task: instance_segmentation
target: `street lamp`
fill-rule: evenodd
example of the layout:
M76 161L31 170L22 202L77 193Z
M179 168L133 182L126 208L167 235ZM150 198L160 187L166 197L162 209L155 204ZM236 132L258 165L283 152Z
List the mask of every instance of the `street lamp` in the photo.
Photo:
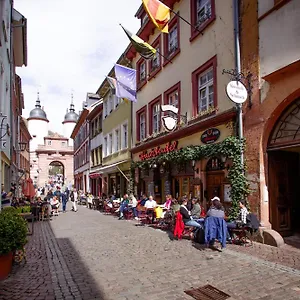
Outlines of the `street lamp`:
M26 150L27 148L27 143L25 142L19 142L19 151L23 151L22 152Z

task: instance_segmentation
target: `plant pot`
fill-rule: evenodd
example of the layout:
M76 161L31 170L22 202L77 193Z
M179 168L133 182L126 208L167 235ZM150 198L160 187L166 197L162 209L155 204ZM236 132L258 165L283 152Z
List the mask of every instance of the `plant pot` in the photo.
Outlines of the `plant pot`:
M0 255L0 281L6 279L10 273L12 268L13 257L13 253L11 251L10 253L2 255Z

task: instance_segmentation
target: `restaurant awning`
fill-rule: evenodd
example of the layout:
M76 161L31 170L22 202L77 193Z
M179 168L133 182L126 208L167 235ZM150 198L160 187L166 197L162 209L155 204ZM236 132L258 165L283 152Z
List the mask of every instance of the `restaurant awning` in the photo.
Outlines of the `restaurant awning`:
M128 160L125 160L112 164L105 166L103 166L103 167L99 169L99 173L102 174L110 172L117 171L119 172L121 170L117 167L121 164L130 161Z
M90 173L89 176L91 179L94 179L102 177L102 175L101 174L97 172L98 173Z

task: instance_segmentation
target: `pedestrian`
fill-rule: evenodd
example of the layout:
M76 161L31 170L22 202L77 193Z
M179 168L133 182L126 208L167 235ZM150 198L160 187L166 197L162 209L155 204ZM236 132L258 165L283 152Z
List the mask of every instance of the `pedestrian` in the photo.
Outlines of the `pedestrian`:
M71 191L70 196L70 197L72 204L72 211L77 212L77 207L76 203L78 199L78 194L76 189L75 188Z
M61 194L62 204L62 210L64 214L66 211L66 206L68 199L67 201L67 197L66 192L65 192Z

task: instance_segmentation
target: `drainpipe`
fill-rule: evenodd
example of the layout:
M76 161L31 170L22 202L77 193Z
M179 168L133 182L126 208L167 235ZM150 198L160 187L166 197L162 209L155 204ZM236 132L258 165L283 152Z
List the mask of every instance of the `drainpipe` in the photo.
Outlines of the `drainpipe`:
M234 20L234 29L235 55L235 70L237 75L236 78L238 80L240 79L241 69L241 64L240 43L240 37L239 16L239 0L233 0ZM237 104L237 110L238 114L237 118L238 124L238 136L241 141L243 138L243 117L242 104ZM241 158L241 163L244 164L244 154L242 151L241 155L240 160Z

